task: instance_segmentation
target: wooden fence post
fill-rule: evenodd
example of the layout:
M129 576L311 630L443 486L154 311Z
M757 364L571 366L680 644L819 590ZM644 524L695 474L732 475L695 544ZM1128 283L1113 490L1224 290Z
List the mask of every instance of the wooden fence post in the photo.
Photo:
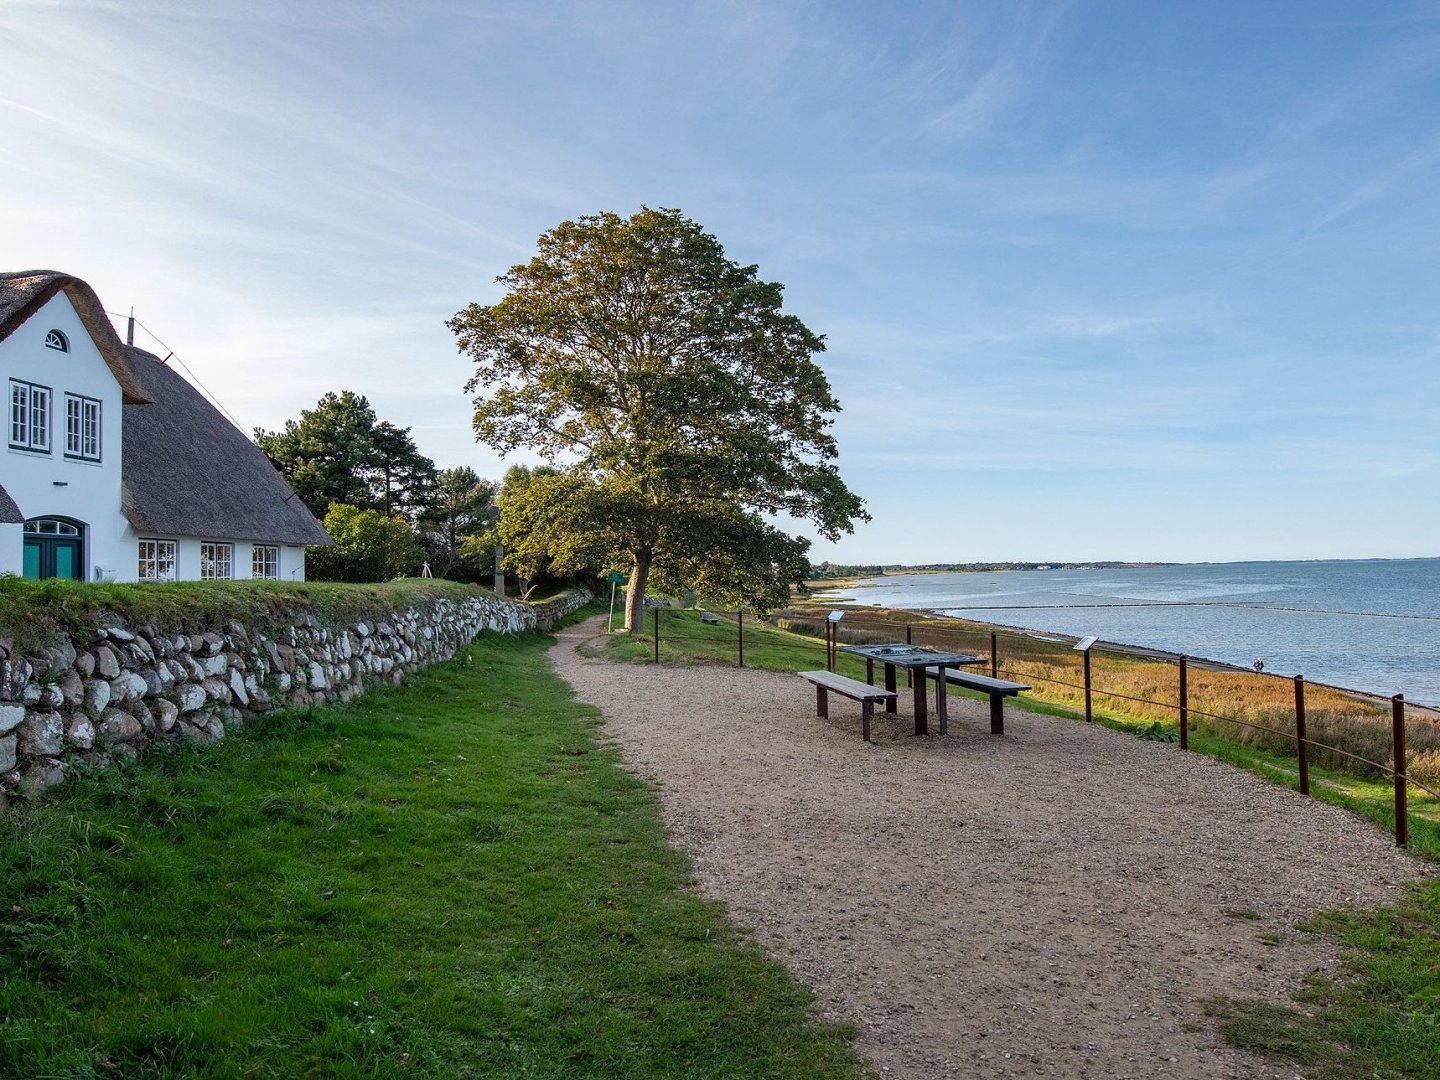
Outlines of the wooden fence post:
M990 674L992 678L998 678L998 640L996 631L992 630L990 634Z
M1404 719L1404 696L1397 693L1392 700L1392 726L1395 810L1395 833L1397 846L1404 847L1408 845L1408 831L1406 759Z
M655 606L652 610L652 616L654 647L654 664L660 663L660 637L659 608Z
M1309 795L1308 757L1308 743L1306 727L1304 680L1302 675L1297 675L1294 680L1295 688L1295 704L1297 755L1300 791L1304 795Z
M743 626L743 608L737 608L738 653L738 666L744 669L744 649Z
M1179 744L1182 751L1188 750L1188 668L1187 659L1183 654L1179 659Z

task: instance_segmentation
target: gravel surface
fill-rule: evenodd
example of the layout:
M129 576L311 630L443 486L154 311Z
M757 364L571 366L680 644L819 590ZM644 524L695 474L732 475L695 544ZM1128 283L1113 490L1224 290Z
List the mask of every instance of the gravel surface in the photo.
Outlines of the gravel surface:
M872 746L860 740L860 705L832 695L829 721L815 717L813 688L795 676L715 666L639 666L585 658L575 648L600 629L592 622L562 631L550 657L580 699L598 706L629 770L658 784L673 841L693 858L699 885L814 991L820 1016L857 1025L857 1049L888 1077L1294 1077L1299 1073L1224 1046L1203 1012L1203 999L1218 994L1285 1002L1307 973L1334 961L1329 946L1293 929L1297 918L1349 902L1364 906L1393 902L1425 866L1395 849L1391 837L1343 812L1198 755L1081 722L1023 712L1008 701L1005 736L990 736L986 703L950 696L949 736L916 736L904 691L898 716L877 715Z

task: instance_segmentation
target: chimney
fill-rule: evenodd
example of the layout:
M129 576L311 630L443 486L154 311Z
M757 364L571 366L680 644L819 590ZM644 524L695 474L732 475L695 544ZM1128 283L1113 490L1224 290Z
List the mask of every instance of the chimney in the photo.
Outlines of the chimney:
M129 314L127 326L127 335L126 344L133 347L134 343L135 319L132 306Z

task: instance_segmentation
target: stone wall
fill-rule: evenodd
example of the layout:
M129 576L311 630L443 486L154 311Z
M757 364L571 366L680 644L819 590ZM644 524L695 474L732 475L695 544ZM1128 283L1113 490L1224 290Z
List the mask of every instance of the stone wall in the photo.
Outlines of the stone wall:
M548 631L552 629L556 621L580 609L593 599L593 594L589 590L576 589L567 591L544 601L536 602L531 605L535 611L540 629Z
M484 594L466 599L437 598L426 610L391 611L341 628L326 628L311 614L298 613L270 626L246 626L232 620L222 629L190 634L161 632L153 627L102 626L30 656L21 655L11 642L0 639L0 811L7 805L10 791L35 797L62 780L77 762L100 768L118 758L134 756L151 743L178 738L208 744L255 716L275 709L349 700L370 684L399 683L405 674L447 658L483 630L512 633L553 623L560 613ZM584 593L547 602L572 611L590 598Z

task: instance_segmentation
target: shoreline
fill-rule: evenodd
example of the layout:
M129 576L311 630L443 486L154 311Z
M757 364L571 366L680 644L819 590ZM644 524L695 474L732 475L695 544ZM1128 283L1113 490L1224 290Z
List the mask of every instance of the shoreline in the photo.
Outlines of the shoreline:
M1245 674L1291 682L1295 677L1267 671L1255 672L1252 667L1164 649L1099 638L1096 645L1108 652L1145 659L1177 663L1182 656L1193 669ZM1075 644L1081 637L1064 631L1039 629L946 614L947 609L927 608L889 608L857 603L851 599L842 597L827 602L837 610L878 612L912 612L928 618L941 619L1004 631L1038 639ZM1307 685L1328 689L1372 705L1389 705L1393 698L1377 693L1306 678ZM1440 720L1440 703L1432 704L1405 697L1407 711L1428 720ZM800 602L822 607L814 596L802 598ZM862 588L877 587L872 584L856 586ZM1044 606L1038 606L1033 610L1042 610Z

